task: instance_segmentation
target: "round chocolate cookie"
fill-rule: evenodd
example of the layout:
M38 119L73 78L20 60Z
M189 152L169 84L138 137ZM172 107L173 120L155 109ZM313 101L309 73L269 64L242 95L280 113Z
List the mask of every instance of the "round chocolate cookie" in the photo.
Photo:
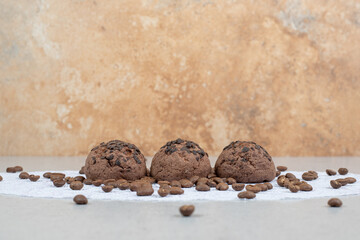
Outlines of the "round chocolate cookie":
M238 182L251 183L255 183L267 181L271 181L275 178L276 174L275 166L273 161L271 157L265 149L259 145L253 142L241 141L233 142L224 148L223 151L218 158L215 165L215 169L217 176L223 178L227 178L232 177Z
M113 140L106 143L102 143L92 149L88 156L86 160L84 171L87 178L94 180L103 179L101 180L112 179L118 179L123 178L129 180L134 180L142 178L146 175L146 160L143 155L137 147L133 144L132 144L117 140Z
M163 180L170 181L174 180L189 179L194 176L205 177L211 173L211 167L208 155L199 145L191 141L177 139L177 140L166 143L155 155L152 161L150 172L151 176L158 180L158 181Z

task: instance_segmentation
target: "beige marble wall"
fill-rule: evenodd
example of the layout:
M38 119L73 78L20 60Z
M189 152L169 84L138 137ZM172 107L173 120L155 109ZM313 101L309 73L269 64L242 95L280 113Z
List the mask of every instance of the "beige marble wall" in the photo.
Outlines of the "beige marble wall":
M217 155L227 143L236 139L253 140L267 148L272 155L314 156L325 155L360 155L360 2L356 0L257 1L147 0L60 0L2 0L0 7L0 155L83 155L97 143L115 138L135 143L147 155L152 155L168 140L180 137L194 140L212 155Z

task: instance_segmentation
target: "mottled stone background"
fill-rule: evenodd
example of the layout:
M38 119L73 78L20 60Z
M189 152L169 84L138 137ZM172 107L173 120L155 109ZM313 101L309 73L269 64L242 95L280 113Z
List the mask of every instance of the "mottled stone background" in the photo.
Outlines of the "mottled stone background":
M143 0L41 0L37 1L19 0L0 0L0 155L85 155L96 143L113 139L120 139L134 143L147 155L153 155L166 141L181 137L194 140L212 155L218 155L224 146L236 139L253 140L262 145L274 156L360 155L360 2L356 0L259 1Z

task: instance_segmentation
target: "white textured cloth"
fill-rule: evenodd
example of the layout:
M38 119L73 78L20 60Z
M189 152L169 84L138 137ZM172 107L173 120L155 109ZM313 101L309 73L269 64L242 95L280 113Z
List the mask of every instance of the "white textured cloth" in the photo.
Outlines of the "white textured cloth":
M218 201L239 201L237 196L238 192L234 191L231 187L226 191L219 191L214 188L207 192L200 192L195 190L195 188L184 188L184 195L169 195L165 197L160 197L157 192L159 185L153 184L154 192L153 196L144 196L142 197L136 196L136 192L132 192L128 190L113 189L110 193L106 193L99 187L84 185L83 189L76 191L70 189L68 183L59 188L54 186L50 179L42 178L43 172L32 172L29 174L41 175L40 179L36 182L32 182L28 179L24 180L18 177L19 173L0 173L4 180L0 182L0 194L13 195L24 197L45 198L72 198L78 194L83 194L89 199L127 201ZM273 189L256 194L256 198L250 201L267 200L300 199L305 199L325 197L331 197L351 195L360 195L360 174L348 174L344 176L339 175L329 176L324 172L318 172L319 179L308 182L313 186L313 191L293 193L287 189L277 185L276 180L272 181ZM329 183L331 179L353 177L359 180L353 184L349 184L338 189L333 189ZM80 174L76 171L60 171L68 176L79 176ZM300 179L303 172L292 172L295 176Z

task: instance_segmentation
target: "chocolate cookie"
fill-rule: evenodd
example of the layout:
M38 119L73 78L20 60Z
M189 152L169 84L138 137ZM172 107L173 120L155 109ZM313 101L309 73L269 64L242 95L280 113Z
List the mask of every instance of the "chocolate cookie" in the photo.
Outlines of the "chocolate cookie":
M205 177L211 173L211 167L208 155L199 145L191 141L176 139L178 140L171 141L167 143L156 153L152 161L150 172L151 176L158 180L158 181L163 180L170 181L174 180L189 179L194 176Z
M271 181L275 178L276 174L275 166L273 161L271 157L265 149L259 145L253 142L237 141L233 142L224 148L223 151L218 158L215 165L215 169L217 176L223 178L227 178L232 177L238 182L259 183L257 182Z
M137 147L133 144L132 144L117 140L113 140L106 143L102 143L92 149L87 158L84 169L85 174L87 178L94 180L103 179L101 180L112 179L121 179L134 180L142 178L146 175L146 159Z

